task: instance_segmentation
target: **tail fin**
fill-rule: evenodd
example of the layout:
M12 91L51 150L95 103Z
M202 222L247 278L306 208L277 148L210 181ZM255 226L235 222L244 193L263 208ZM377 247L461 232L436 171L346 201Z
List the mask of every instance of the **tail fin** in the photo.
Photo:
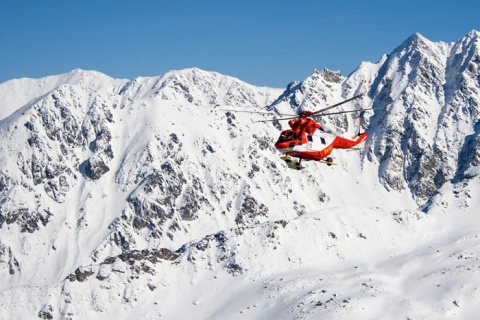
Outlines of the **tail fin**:
M355 136L351 139L353 139L362 135L361 130L361 122L363 118L364 112L363 110L359 115L357 119L357 130Z
M363 112L361 112L357 119L357 134L355 135L360 136L361 125L361 121L363 116Z

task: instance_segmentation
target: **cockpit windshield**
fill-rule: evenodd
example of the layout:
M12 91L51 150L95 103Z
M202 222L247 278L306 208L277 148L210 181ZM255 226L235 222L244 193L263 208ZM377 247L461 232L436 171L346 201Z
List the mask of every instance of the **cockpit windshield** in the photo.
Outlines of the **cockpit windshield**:
M301 140L301 135L297 134L298 133L292 130L286 130L282 132L277 142L283 142L287 141L296 140L298 139Z

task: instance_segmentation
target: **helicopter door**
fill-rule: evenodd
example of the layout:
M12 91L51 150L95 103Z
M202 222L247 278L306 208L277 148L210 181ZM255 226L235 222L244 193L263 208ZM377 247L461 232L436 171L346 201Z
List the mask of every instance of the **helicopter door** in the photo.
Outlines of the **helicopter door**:
M309 135L310 136L307 136L308 141L307 146L308 149L312 149L313 147L313 137Z
M312 142L313 147L312 148L316 150L322 150L327 147L332 143L335 136L322 132L316 131L319 133L314 136L313 144Z

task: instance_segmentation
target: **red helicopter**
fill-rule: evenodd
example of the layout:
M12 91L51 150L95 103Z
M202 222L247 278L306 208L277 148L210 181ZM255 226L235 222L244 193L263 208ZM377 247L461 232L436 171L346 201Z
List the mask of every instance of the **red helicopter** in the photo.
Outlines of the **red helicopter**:
M302 160L309 161L318 161L326 164L330 166L334 164L333 159L329 156L334 149L352 149L367 140L368 136L366 132L360 133L360 123L364 111L374 109L370 108L347 111L342 111L330 113L325 112L364 95L360 94L351 98L325 108L313 112L309 111L302 111L297 115L290 117L271 120L261 120L255 122L266 122L282 120L289 120L290 129L282 131L274 147L281 153L285 155L280 158L284 160L289 168L299 170L306 168L301 165ZM316 122L314 118L323 116L347 113L360 112L358 119L358 129L357 134L353 139L349 139L324 132L320 124ZM264 113L264 112L242 111L252 113ZM297 158L297 160L292 159Z
M351 149L366 141L368 137L366 132L360 133L360 123L364 110L371 110L371 108L348 111L343 111L331 113L324 113L326 111L362 96L361 94L354 97L315 112L303 111L297 116L293 118L285 118L276 120L290 120L288 123L291 129L285 130L281 132L280 136L275 144L275 148L285 155L280 158L285 161L289 168L299 170L306 168L301 165L302 160L309 161L319 161L325 163L330 166L333 164L333 159L329 156L334 149ZM350 112L360 112L358 119L358 129L357 134L353 139L349 139L324 132L320 124L313 119L317 117L336 114L348 113ZM292 158L298 158L298 161L293 160Z

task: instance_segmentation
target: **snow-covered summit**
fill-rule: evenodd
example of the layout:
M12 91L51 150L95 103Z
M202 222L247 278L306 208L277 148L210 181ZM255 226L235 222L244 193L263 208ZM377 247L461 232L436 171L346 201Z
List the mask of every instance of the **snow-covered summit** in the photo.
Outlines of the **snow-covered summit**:
M95 91L114 92L115 88L120 86L127 81L125 80L114 79L100 72L76 69L67 73L58 75L50 76L38 79L23 78L10 80L0 84L0 91L2 94L0 97L0 103L2 107L0 110L0 120L5 118L22 107L47 94L58 88L59 86L66 85L81 86L84 90Z
M475 101L478 96L479 85L475 80L478 76L478 45L463 39L451 44L430 42L419 35L414 35L397 48L385 61L380 68L370 90L373 106L385 106L378 119L379 129L372 136L372 147L369 154L369 158L381 164L379 174L386 186L396 189L409 188L420 202L430 196L445 183L454 178L459 167L458 156L465 144L467 136L476 132L475 125L477 121L478 108L477 104L468 102L469 115L465 117L463 101Z

